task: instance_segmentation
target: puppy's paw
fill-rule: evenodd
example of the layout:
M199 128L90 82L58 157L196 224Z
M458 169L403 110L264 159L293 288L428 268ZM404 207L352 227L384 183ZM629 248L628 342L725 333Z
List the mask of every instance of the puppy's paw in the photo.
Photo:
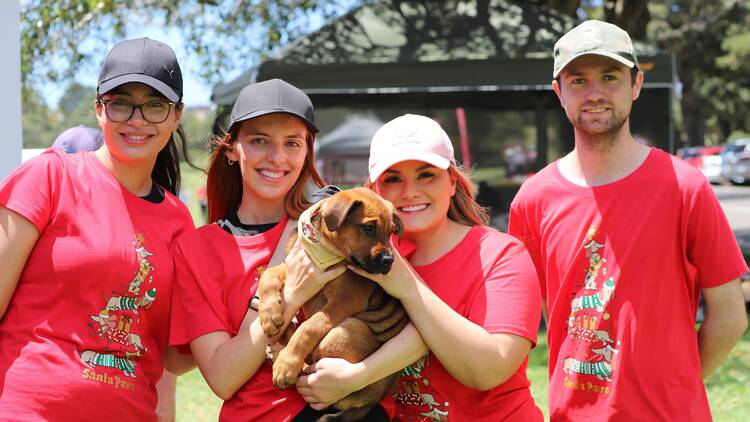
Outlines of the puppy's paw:
M278 355L273 365L273 382L276 387L283 389L287 388L293 385L296 381L302 368L304 362L300 359L288 352L288 349L283 349Z
M264 306L259 309L259 316L261 324L265 334L270 338L272 338L278 335L284 323L283 314L283 310L281 304L277 302L278 303L271 303Z

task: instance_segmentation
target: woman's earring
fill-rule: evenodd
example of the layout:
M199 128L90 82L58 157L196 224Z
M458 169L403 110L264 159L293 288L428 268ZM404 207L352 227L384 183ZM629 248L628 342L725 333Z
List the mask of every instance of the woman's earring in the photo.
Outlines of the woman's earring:
M227 163L230 167L231 166L235 164L235 161L231 160L233 159L227 157Z

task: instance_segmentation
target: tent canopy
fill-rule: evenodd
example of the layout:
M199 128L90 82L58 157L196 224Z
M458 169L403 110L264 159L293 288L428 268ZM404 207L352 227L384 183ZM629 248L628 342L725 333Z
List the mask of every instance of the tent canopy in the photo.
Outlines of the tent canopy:
M502 0L396 1L381 0L360 7L329 23L316 32L300 38L282 50L278 56L261 64L256 73L249 71L230 83L217 86L214 92L214 102L231 105L242 86L252 81L251 76L261 80L279 77L300 87L317 100L330 95L361 95L405 93L444 93L549 90L552 70L552 51L555 41L577 23L572 17L528 4ZM643 69L648 71L646 88L655 87L669 88L674 80L671 56L645 44L635 43Z
M373 135L385 122L373 117L359 116L353 116L328 134L316 141L316 156L322 158L336 156L368 156L370 144Z

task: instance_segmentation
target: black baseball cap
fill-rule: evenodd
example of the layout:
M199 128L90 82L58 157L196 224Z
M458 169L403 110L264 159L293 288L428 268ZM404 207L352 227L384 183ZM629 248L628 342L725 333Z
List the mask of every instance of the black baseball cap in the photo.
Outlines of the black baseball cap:
M243 88L233 106L230 118L229 127L231 128L235 123L272 113L287 113L300 117L315 134L318 130L314 123L314 110L310 98L300 89L280 79L272 79L251 84Z
M147 38L140 38L123 41L117 44L111 49L104 62L101 69L97 86L97 93L101 95L121 85L132 82L139 82L147 85L155 89L171 101L178 102L182 99L183 85L181 70L174 52L167 44Z

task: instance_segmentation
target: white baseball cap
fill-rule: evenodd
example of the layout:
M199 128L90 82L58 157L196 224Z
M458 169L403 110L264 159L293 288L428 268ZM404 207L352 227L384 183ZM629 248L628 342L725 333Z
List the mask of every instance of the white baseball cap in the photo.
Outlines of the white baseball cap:
M591 54L604 56L617 61L630 68L637 67L638 63L632 42L627 32L615 25L597 20L588 20L575 27L560 38L554 46L554 58L553 79L557 77L565 67L578 57Z
M447 169L451 163L455 163L454 150L451 142L445 131L433 119L419 115L407 114L396 118L383 125L373 136L370 147L369 166L369 179L374 183L381 174L390 167L400 162L412 160L421 161L442 169Z

